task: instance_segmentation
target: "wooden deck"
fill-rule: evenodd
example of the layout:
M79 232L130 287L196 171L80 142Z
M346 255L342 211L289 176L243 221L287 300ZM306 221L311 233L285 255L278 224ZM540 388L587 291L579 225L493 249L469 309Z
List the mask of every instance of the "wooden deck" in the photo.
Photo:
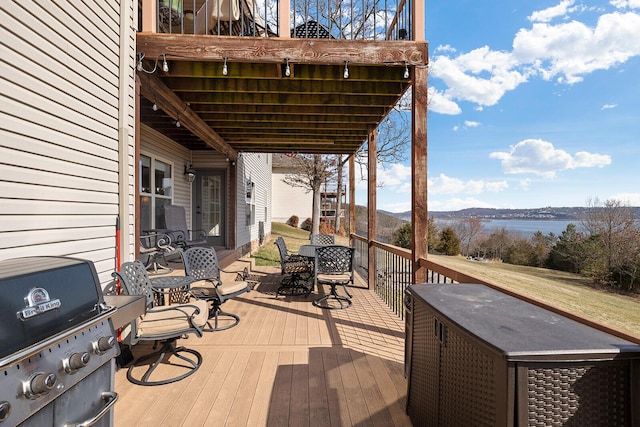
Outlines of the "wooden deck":
M223 310L241 315L241 323L227 331L207 332L201 339L194 336L180 340L179 344L198 350L204 358L201 368L193 375L173 384L151 387L137 386L126 380L126 368L116 372L115 388L121 397L115 406L115 426L312 426L346 426L351 425L410 426L411 422L405 412L406 396L406 381L403 374L404 325L364 283L358 282L351 292L354 296L352 307L344 310L323 310L312 305L311 301L319 295L317 290L308 297L275 297L275 291L280 279L279 268L254 267L251 276L259 282L252 291L224 304ZM134 349L135 356L150 350L150 346L139 344Z

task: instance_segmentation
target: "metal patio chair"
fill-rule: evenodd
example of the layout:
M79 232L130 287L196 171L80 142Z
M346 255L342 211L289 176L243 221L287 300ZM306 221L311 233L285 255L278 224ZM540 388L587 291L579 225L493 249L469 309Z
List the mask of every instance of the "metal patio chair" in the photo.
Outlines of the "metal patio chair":
M278 295L309 295L313 288L313 284L310 279L313 273L313 259L297 254L290 253L286 247L286 243L282 237L278 237L274 243L278 248L280 257L281 273L284 277L282 278L280 287L276 290Z
M187 226L185 208L181 206L173 205L164 205L165 223L166 228L165 233L169 235L174 243L178 246L184 249L195 246L207 246L208 244L207 239L206 241L207 233L203 230L189 230Z
M342 309L350 307L352 303L351 299L352 295L348 292L346 285L354 282L354 259L355 249L351 247L334 245L318 247L315 252L315 281L318 285L325 284L330 285L330 292L322 297L314 300L313 304L321 308L334 309ZM348 297L338 295L336 288L338 285L342 285Z
M247 281L248 275L247 269L231 273L236 273L236 281L222 281L220 272L230 273L220 268L218 259L215 249L208 247L193 247L185 250L182 254L186 275L194 279L189 292L196 298L211 303L206 331L219 331L231 328L239 323L240 319L238 315L224 311L220 308L224 302L251 290L251 284ZM203 280L202 284L194 283ZM221 325L221 321L228 324ZM213 318L213 325L210 324Z
M166 257L176 255L181 249L172 244L170 236L168 234L152 230L150 230L140 235L140 246L139 250L140 254L140 259L149 271L152 269L154 274L167 274L174 270L168 266Z
M312 234L310 237L310 243L316 245L334 245L335 243L335 236L331 234Z
M128 381L140 385L162 385L181 380L194 373L200 366L202 362L202 357L200 353L192 349L174 346L177 339L189 334L194 334L199 337L203 337L203 328L206 324L208 311L206 302L195 300L185 304L178 304L166 306L155 306L155 291L148 276L146 268L141 261L137 261L122 263L120 272L115 272L111 275L120 280L126 293L130 295L143 295L146 299L146 307L145 314L131 322L131 332L127 340L129 345L134 345L141 341L153 341L154 352L143 356L133 361L127 372ZM187 371L174 377L156 379L150 378L161 364L168 364L175 368L183 368ZM148 366L143 376L135 376L134 369ZM182 362L174 363L169 362L172 356L178 358ZM191 357L184 355L189 353Z

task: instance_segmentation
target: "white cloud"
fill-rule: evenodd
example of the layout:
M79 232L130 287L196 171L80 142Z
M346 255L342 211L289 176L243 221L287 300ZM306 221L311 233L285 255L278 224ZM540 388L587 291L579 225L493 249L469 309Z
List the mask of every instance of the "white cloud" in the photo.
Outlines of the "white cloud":
M574 5L574 0L563 0L560 4L540 11L536 11L531 14L527 19L533 22L549 22L554 18L560 16L565 16L570 10L570 6Z
M475 121L465 121L464 123L465 127L476 127L480 126L480 123Z
M613 0L609 2L615 7L620 9L627 8L636 9L640 8L640 0Z
M445 200L429 200L428 203L430 211L455 211L468 208L492 208L496 207L492 205L474 198L453 198Z
M488 46L480 48L454 58L439 56L432 60L431 75L444 81L448 87L442 94L447 100L467 100L483 106L490 106L497 103L506 91L515 89L519 85L527 80L528 72L523 73L515 68L519 64L510 53L490 50Z
M640 193L618 193L608 198L608 199L620 201L623 205L633 206L637 207L640 206Z
M574 0L563 0L557 6L532 13L529 18L533 23L531 27L520 29L514 37L511 51L495 51L486 46L456 55L456 50L447 44L436 49L438 53L430 62L430 77L441 80L447 88L440 91L430 89L430 110L442 114L461 114L459 101L468 101L476 104L477 108L495 105L508 92L535 77L540 77L545 80L555 80L562 84L574 84L583 80L586 75L598 70L605 70L619 65L640 54L640 13L617 11L600 15L594 27L575 20L555 24L549 23L554 17L565 16L587 8L583 6L574 6ZM640 0L612 0L611 4L619 8L640 8Z
M491 152L489 157L501 161L503 171L508 174L520 174L527 173L550 178L555 176L557 172L577 168L602 167L611 164L611 157L607 155L589 153L584 151L578 152L573 156L565 151L554 147L552 143L538 139L526 139L511 147L509 152Z
M460 179L449 177L441 173L437 178L429 178L427 183L429 193L436 194L480 194L484 192L499 192L509 187L507 181L495 181L473 180L464 181Z
M583 80L583 76L597 70L604 70L625 62L631 57L640 55L640 22L640 14L630 13L616 13L601 15L595 28L591 28L580 22L576 21L555 25L539 23L534 24L531 29L521 29L516 35L513 42L513 54L520 62L535 65L543 79L548 80L555 78L561 83L573 84Z
M378 166L377 173L377 178L378 184L387 187L400 187L407 183L410 183L411 177L411 168L412 167L397 163L387 165L384 169Z
M617 107L617 104L604 104L601 108L601 110L613 109Z
M434 88L430 87L428 91L428 104L429 110L437 113L451 115L456 115L462 112L459 106L453 101L449 98L445 97L443 93L439 92Z

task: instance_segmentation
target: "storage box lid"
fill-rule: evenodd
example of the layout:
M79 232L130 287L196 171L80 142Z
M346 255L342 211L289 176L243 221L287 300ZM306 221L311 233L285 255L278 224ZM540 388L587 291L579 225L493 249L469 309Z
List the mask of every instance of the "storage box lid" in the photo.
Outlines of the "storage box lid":
M574 360L580 358L597 358L601 356L606 358L623 357L640 358L640 345L630 342L483 285L477 284L424 284L409 286L408 292L431 307L437 312L436 317L443 317L451 323L459 326L464 332L474 336L512 360Z

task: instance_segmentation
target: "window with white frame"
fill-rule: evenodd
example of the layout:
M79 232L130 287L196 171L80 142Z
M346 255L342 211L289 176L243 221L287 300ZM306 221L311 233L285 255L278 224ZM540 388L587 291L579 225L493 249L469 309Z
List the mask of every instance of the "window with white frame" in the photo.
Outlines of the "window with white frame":
M249 178L245 180L246 204L246 225L250 226L255 224L255 183Z
M165 228L164 213L164 206L172 204L173 190L173 168L171 164L148 155L140 155L140 228L142 231L157 228Z

